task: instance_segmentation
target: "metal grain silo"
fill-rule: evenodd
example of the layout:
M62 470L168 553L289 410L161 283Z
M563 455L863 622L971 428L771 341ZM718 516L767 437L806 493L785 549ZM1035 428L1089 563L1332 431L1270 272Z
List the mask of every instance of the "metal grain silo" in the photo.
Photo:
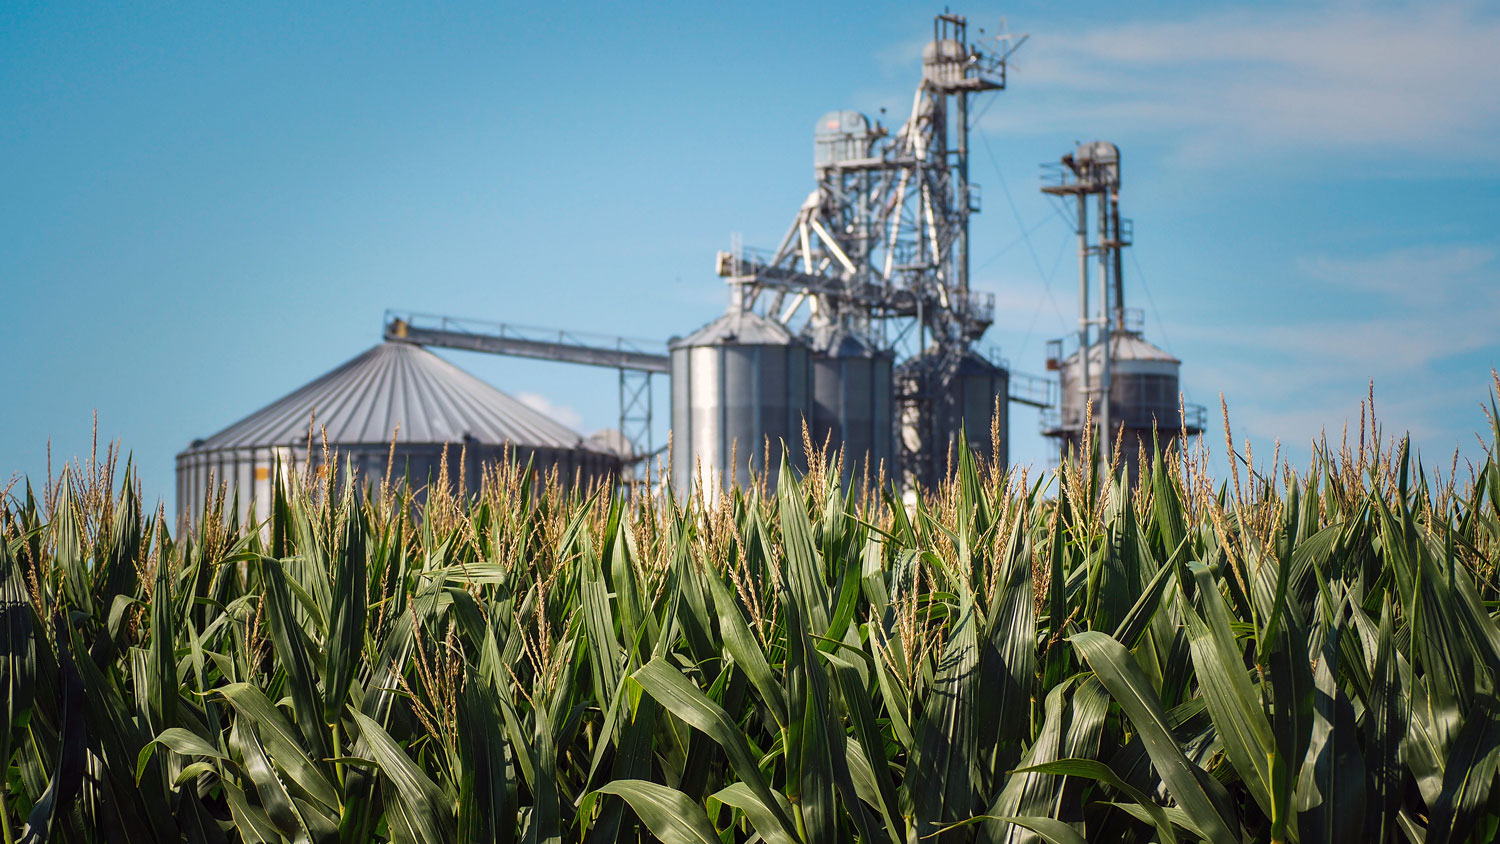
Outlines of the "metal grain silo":
M894 463L892 400L893 354L878 349L845 328L827 325L811 331L813 400L812 431L815 446L828 440L832 451L844 450L844 480L846 490L851 483L862 483L866 475L875 480L882 471L889 479L898 471Z
M603 480L619 473L620 457L588 444L582 436L421 347L403 342L384 342L210 437L197 440L177 456L177 510L180 522L195 519L221 483L237 493L242 521L254 500L263 518L278 460L290 471L301 471L310 457L319 475L331 469L322 465L325 432L334 473L351 464L360 482L385 479L388 466L393 480L423 486L439 477L445 463L452 488L469 493L477 491L483 468L509 456L518 461L531 460L539 474L556 469L564 482Z
M897 366L895 378L900 404L900 432L906 485L933 489L948 477L961 431L965 433L976 454L1003 464L1008 463L1008 419L1009 371L972 350L965 351L951 362L933 348ZM992 451L991 420L998 424L998 452Z
M1118 435L1121 443L1120 464L1128 469L1132 483L1139 477L1138 459L1141 445L1151 452L1153 430L1163 446L1183 431L1184 423L1180 401L1180 360L1144 339L1138 331L1120 330L1111 334L1109 436L1112 443ZM1085 393L1078 382L1084 377L1079 352L1075 350L1059 363L1060 401L1058 416L1043 433L1059 438L1064 451L1079 448L1087 411ZM1096 385L1103 369L1103 348L1097 341L1088 348L1089 379ZM1201 406L1188 407L1187 434L1201 434L1203 420ZM1095 424L1100 418L1099 407L1094 407Z
M734 309L688 336L671 340L672 442L673 481L682 494L693 490L694 473L701 467L704 488L726 485L733 475L740 484L748 481L750 471L766 475L766 450L770 449L770 481L773 487L784 442L798 468L805 467L801 446L802 428L812 409L809 346L776 322L746 310Z

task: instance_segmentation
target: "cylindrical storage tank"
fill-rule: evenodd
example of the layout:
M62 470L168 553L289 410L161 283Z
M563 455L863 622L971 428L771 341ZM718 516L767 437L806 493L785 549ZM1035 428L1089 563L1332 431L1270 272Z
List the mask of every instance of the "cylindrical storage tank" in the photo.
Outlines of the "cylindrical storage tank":
M1121 444L1120 463L1129 468L1132 482L1139 477L1138 461L1142 447L1149 455L1153 447L1153 431L1162 446L1182 433L1180 406L1180 360L1142 338L1138 332L1121 331L1111 334L1110 445L1118 438ZM1087 414L1086 399L1078 389L1082 375L1079 352L1075 351L1064 360L1060 372L1060 408L1057 431L1048 432L1060 438L1064 452L1081 447L1081 433ZM1101 344L1095 343L1088 350L1089 382L1097 386L1102 375L1103 355ZM1097 406L1093 411L1096 424L1101 414ZM1200 433L1198 429L1190 428L1188 434Z
M555 471L564 484L603 482L620 474L621 457L592 446L574 431L419 346L403 342L385 342L369 350L301 388L207 438L196 440L177 456L177 511L180 525L195 522L222 486L227 490L224 518L231 516L229 502L238 500L235 515L244 524L253 509L258 520L266 518L278 464L283 474L309 470L320 477L330 472L342 483L346 468L352 468L358 485L407 482L419 490L445 477L451 491L466 494L478 492L483 472L503 459L531 463L538 479Z
M894 477L897 471L893 458L892 378L893 354L880 350L846 329L830 326L812 332L813 417L812 432L815 446L820 446L827 440L833 453L844 452L842 479L846 490L854 484Z
M908 473L905 483L932 489L946 479L951 465L955 467L960 433L964 431L975 454L1002 464L1008 464L1008 417L1009 371L969 349L951 363L932 348L898 366L895 378L901 401L900 428L903 466ZM992 423L998 427L998 452L992 434Z
M749 311L735 309L688 336L671 340L672 442L673 480L680 494L690 494L698 482L706 489L723 488L732 481L744 485L752 474L767 477L773 490L784 446L797 470L806 468L801 442L804 420L810 421L812 402L809 346L776 322Z

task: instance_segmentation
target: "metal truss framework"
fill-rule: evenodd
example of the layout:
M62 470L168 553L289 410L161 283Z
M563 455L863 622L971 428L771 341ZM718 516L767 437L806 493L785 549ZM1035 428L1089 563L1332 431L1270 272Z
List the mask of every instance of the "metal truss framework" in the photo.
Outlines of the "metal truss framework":
M816 164L817 185L801 206L780 245L768 255L739 247L718 254L717 272L730 285L732 303L794 328L839 325L905 360L921 354L928 359L897 400L943 428L953 415L951 384L961 360L994 321L994 296L970 291L969 217L980 209L979 190L968 179L970 97L1006 87L1007 60L1026 38L1011 36L1004 30L980 43L969 43L965 18L944 14L934 19L933 39L924 52L923 78L914 95L909 116L892 135L880 124L865 132L862 116L850 134L818 138L829 147ZM931 477L933 461L946 461L946 454L903 454L903 469L911 477ZM1050 401L1050 390L1026 381L1016 400L1039 406Z

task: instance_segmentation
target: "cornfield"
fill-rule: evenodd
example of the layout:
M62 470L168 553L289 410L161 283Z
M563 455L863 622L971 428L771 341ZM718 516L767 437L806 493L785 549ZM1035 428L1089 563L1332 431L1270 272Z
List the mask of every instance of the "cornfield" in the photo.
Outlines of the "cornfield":
M1353 445L1318 443L1310 466L1295 472L1275 457L1260 471L1247 443L1226 442L1232 472L1214 481L1203 444L1146 458L1138 485L1079 460L1033 477L956 452L952 482L911 502L871 480L843 489L836 454L814 459L806 473L681 498L664 488L630 498L531 480L524 468L495 466L471 501L372 482L358 488L315 476L278 478L260 519L235 525L233 501L214 501L189 530L143 510L137 481L111 454L74 465L38 493L23 483L7 495L0 546L4 789L4 841L215 842L841 842L1492 842L1500 829L1500 625L1500 464L1490 448L1484 465L1429 468L1373 425Z

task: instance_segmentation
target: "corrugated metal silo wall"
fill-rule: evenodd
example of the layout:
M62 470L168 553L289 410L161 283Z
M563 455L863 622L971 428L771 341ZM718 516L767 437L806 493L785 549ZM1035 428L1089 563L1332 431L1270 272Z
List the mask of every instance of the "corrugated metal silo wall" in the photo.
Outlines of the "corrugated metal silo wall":
M815 446L828 442L830 450L836 454L842 447L844 454L843 481L846 489L868 477L873 481L883 473L888 479L894 471L892 396L892 357L887 354L857 355L829 355L815 354L812 359L813 397L814 403L812 433Z
M722 342L677 348L672 350L673 460L674 483L682 494L692 491L695 472L702 470L704 483L726 486L731 480L743 484L753 475L766 476L769 453L769 483L773 489L784 445L797 470L806 468L801 446L803 420L811 414L811 376L809 351L802 344L744 344Z
M1008 466L1009 427L1008 422L1008 393L1009 373L1004 369L991 367L960 374L959 379L961 418L959 422L973 450L986 459ZM958 431L954 430L951 435L956 439ZM992 435L992 422L995 427Z
M471 496L479 491L484 472L507 459L523 464L531 462L537 482L555 470L563 485L583 488L619 477L620 461L613 456L581 449L510 448L500 445L471 443L445 447L439 444L400 444L393 453L389 444L330 445L327 469L321 447L313 450L310 457L316 478L334 471L336 486L341 487L350 468L358 490L379 485L389 477L392 484L408 484L419 492L442 477L446 463L449 490ZM225 518L233 511L241 524L246 524L253 512L259 521L266 517L276 474L301 473L306 470L309 454L306 448L268 446L184 452L177 457L177 518L179 526L196 524L212 496L225 488Z
M903 401L901 422L903 458L915 474L902 480L907 484L932 489L948 478L949 470L955 466L960 433L964 433L977 455L1008 464L1009 453L1008 396L1009 372L975 355L967 356L960 364L951 384L939 395L920 397L921 389L941 390L936 384L925 383L923 379L938 380L929 373L939 365L935 357L925 354L902 363L896 375L903 391L918 398ZM992 448L991 423L994 418L998 427L998 452Z

